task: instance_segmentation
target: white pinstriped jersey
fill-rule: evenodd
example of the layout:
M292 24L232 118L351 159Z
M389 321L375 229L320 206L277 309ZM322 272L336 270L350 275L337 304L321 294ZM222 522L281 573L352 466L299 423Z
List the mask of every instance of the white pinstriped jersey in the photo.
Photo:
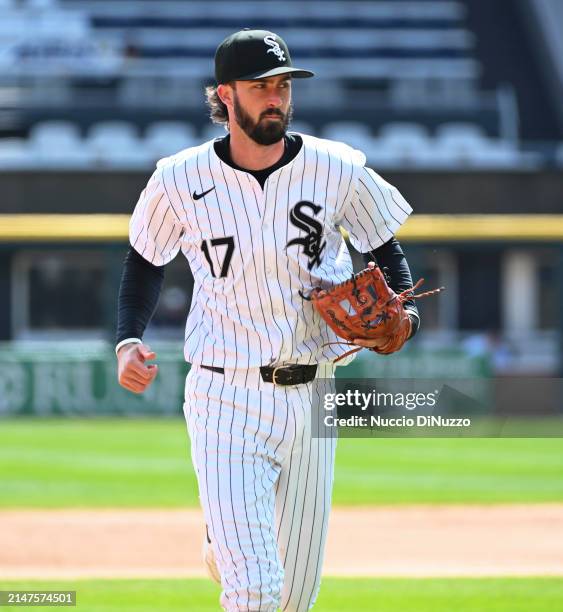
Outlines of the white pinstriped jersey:
M371 251L388 241L413 211L398 190L365 165L365 155L344 144L300 134L304 144L295 158L268 177L263 190L252 174L232 168L218 157L211 141L159 161L156 170L141 194L130 222L130 243L145 259L158 266L168 263L181 249L188 261L194 277L192 304L187 318L184 354L188 362L226 368L249 368L265 365L297 363L306 364L330 361L347 351L346 346L322 345L339 340L304 297L315 287L327 288L350 277L352 270L351 259L339 230L340 225L349 231L352 244L361 252Z

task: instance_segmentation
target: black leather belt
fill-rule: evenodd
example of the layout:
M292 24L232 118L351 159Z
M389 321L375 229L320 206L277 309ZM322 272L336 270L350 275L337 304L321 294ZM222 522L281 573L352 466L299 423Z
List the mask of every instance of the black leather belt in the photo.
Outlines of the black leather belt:
M317 364L309 365L294 364L288 366L268 367L264 366L259 369L264 382L273 383L279 385L295 385L308 383L315 378L317 370Z
M260 369L261 376L264 382L285 386L303 384L310 382L315 378L317 370L317 364L309 365L293 364L295 365L272 367L262 366ZM224 374L224 369L220 367L201 365L200 367L220 374Z
M222 374L224 374L224 370L222 367L218 367L202 365L200 367L207 370L217 373Z

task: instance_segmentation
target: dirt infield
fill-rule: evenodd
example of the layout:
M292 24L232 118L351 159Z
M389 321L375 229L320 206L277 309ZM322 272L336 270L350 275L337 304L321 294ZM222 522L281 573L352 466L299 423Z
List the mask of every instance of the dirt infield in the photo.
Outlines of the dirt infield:
M333 509L324 571L326 575L353 576L470 576L563 575L563 504L534 505L377 507ZM4 578L147 577L193 577L205 575L200 558L203 529L201 512L194 510L109 510L0 511L0 575Z

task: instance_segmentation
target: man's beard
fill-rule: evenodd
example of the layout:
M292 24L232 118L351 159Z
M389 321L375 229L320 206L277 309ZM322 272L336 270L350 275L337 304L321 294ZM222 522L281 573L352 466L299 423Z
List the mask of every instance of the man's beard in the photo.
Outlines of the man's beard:
M259 117L258 122L254 122L252 118L241 106L235 93L233 101L236 122L246 135L260 145L271 145L281 140L285 135L292 117L293 109L291 103L286 114L278 109L270 109L263 112ZM274 115L281 118L281 120L263 120L268 115Z

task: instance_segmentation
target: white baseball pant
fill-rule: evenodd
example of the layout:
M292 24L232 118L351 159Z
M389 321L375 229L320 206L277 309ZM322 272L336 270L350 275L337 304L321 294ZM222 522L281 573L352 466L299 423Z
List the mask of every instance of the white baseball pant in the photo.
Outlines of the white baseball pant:
M292 386L280 386L261 382L258 369L245 371L244 378L215 373L194 365L187 376L184 410L191 442L192 459L197 473L200 498L222 581L221 606L228 611L276 611L279 607L286 612L295 612L311 609L318 594L332 493L336 436L332 429L323 437L311 437L311 403L320 394L318 382ZM317 378L333 379L333 364L320 364Z

